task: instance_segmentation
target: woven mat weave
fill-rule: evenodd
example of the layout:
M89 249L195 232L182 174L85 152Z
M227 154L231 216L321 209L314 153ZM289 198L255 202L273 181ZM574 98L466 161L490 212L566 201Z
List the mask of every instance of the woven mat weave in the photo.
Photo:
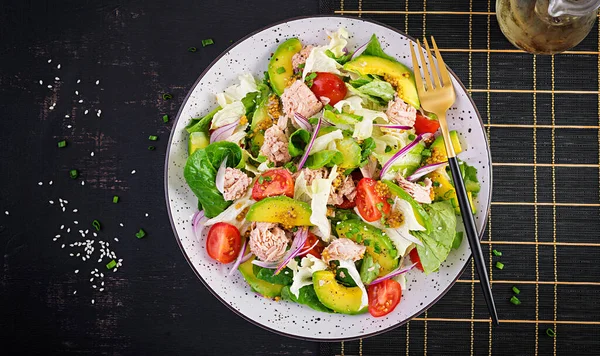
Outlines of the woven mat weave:
M321 0L321 12L363 17L386 23L415 37L434 35L443 50L444 59L471 91L489 135L493 164L494 183L490 222L483 240L484 253L489 260L491 278L501 323L498 327L492 327L472 266L468 267L465 273L447 295L430 309L406 325L382 335L358 341L321 344L321 355L599 355L600 351L600 112L599 104L600 50L598 23L584 41L571 51L553 56L535 56L516 49L505 39L498 26L495 14L495 1L452 0L403 0L393 1L371 0ZM513 285L518 287L522 304L517 306L510 303ZM503 257L490 257L493 248L503 252ZM548 327L556 331L555 339L545 335ZM497 260L505 263L503 271L493 267Z

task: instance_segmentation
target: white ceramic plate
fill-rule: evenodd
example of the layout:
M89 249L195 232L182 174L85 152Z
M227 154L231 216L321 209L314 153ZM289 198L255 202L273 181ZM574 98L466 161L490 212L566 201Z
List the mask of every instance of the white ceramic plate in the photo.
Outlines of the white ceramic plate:
M287 336L320 341L346 340L374 335L398 326L423 312L444 295L454 283L464 269L470 256L468 244L465 240L458 250L453 251L438 272L425 277L420 271L414 270L407 274L407 290L403 291L402 301L392 313L382 318L374 318L368 314L355 316L317 312L305 306L286 302L276 302L259 296L252 292L239 273L229 276L230 265L223 265L212 261L205 252L205 240L197 241L192 232L191 219L197 208L197 200L186 184L183 175L183 170L187 157L187 135L184 128L191 118L203 116L216 106L215 93L221 92L228 86L236 82L239 74L250 72L260 79L267 66L269 57L280 41L297 36L304 44L323 45L328 43L326 30L334 31L343 25L350 33L349 48L356 48L369 40L371 34L376 33L386 52L411 67L409 44L412 39L392 28L378 23L356 18L326 16L299 18L276 24L248 36L232 46L209 66L199 78L185 100L178 114L170 139L165 168L165 187L168 210L175 235L185 257L198 276L211 292L227 306L244 318L264 328ZM447 116L451 129L458 130L465 150L458 156L478 169L481 191L476 202L477 208L476 221L480 236L484 228L490 202L491 182L490 156L485 132L478 112L464 87L457 78L452 76L457 99Z

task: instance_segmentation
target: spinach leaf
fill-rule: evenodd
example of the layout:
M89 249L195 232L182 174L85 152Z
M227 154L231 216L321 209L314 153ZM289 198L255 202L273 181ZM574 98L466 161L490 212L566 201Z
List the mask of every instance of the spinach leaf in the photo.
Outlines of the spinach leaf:
M453 206L447 201L438 202L425 206L428 213L431 219L432 229L429 233L421 231L413 231L412 233L423 242L423 246L417 246L417 250L425 273L427 274L437 271L443 261L445 261L454 243L456 235L456 218Z
M353 278L350 275L347 269L345 268L339 268L339 267L335 269L336 275L336 280L341 284L347 287L356 287L357 285Z
M281 299L291 301L296 303L306 305L315 310L323 312L331 313L332 310L323 305L319 300L314 290L314 286L312 284L300 288L299 292L299 296L297 297L290 291L290 287L288 286L283 287L281 294Z
M226 201L216 187L215 181L218 168L225 157L228 157L227 166L232 167L239 167L243 166L243 156L241 148L233 142L221 141L211 144L203 149L199 149L189 156L184 169L184 177L187 183L198 199L204 211L205 215L209 218L215 217L227 208L232 202Z
M362 264L359 272L361 280L365 285L367 285L377 278L380 270L380 264L374 261L371 255L365 253L365 257L362 260Z
M315 153L309 156L306 162L306 167L313 169L317 169L325 166L328 167L332 167L341 163L343 159L343 155L339 151L329 150L324 150Z
M386 102L388 102L394 98L395 91L391 84L385 81L379 79L375 79L369 83L368 83L356 89L366 95L379 98Z
M289 152L292 157L301 156L304 152L305 149L311 138L311 134L307 130L303 129L299 129L290 135L289 139L288 148Z
M208 131L212 119L217 112L221 110L220 105L214 109L205 116L201 118L193 118L189 124L185 128L188 133L198 132L202 132L208 135Z
M361 146L361 158L360 167L364 167L368 162L372 153L375 149L376 148L376 144L373 138L369 137L363 141L360 146Z
M256 274L255 272L256 277L267 282L275 284L287 285L291 285L293 281L293 273L291 269L286 267L278 273L280 274L274 275L275 269L261 268Z
M364 51L361 55L368 55L382 58L397 62L395 58L388 55L382 50L380 43L377 38L375 34L373 34L365 50Z

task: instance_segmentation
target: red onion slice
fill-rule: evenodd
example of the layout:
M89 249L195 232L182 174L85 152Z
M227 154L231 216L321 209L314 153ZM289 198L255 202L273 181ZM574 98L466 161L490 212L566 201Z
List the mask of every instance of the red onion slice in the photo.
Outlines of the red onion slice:
M443 162L435 163L423 166L416 170L413 174L408 177L407 176L407 180L413 182L426 175L438 169L447 165L449 163L446 161Z
M271 269L275 269L278 267L278 263L276 262L266 262L258 260L254 260L253 259L252 264L256 265L260 267Z
M247 248L248 242L247 240L243 245L234 264L231 269L229 273L229 275L232 275L233 274L235 270L237 270L239 266L242 262L242 259L244 256Z
M404 147L391 157L384 165L380 173L380 178L382 178L387 172L395 162L401 158L413 148L421 141L423 137L422 135L418 135L415 139L415 140L410 143L406 146Z
M205 216L203 211L200 211L196 213L192 219L192 228L194 235L199 242L205 229L204 223L208 220Z
M235 129L239 123L239 119L234 122L220 127L214 131L213 132L210 137L210 143L212 143L224 140L228 137L231 136Z
M227 160L228 156L226 156L224 160L222 162L217 172L215 183L216 187L221 194L224 194L224 179L225 177Z
M373 126L378 127L392 129L409 130L413 128L410 126L401 125L387 124L373 124Z
M351 60L352 60L359 56L364 50L368 44L370 42L367 42L357 48L354 52L350 59Z
M417 263L413 263L412 265L402 268L399 268L382 277L380 277L371 282L369 285L374 285L391 278L401 274L403 274L409 271L415 267Z
M255 255L252 253L248 253L248 254L242 257L241 262L242 263L246 262L247 261Z
M307 159L321 126L322 122L322 118L319 118L319 120L314 130L310 141L308 145L306 146L305 151L298 165L297 171L301 170Z
M301 128L306 130L309 132L313 131L312 130L312 126L306 118L300 114L296 112L294 115L294 118L296 122L300 127Z
M303 255L307 253L315 247L319 242L318 238L313 245L307 248L301 250L297 255Z
M291 246L283 260L274 273L274 274L278 274L302 249L308 237L308 227L301 227L296 233L293 241Z

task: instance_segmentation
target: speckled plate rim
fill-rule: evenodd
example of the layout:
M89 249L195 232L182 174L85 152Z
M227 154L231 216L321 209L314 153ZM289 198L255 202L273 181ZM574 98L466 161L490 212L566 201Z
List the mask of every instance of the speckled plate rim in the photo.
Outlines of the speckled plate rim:
M194 83L188 92L182 103L172 126L172 130L169 139L165 158L164 177L165 201L171 226L178 244L186 260L195 274L209 291L222 303L240 317L261 328L280 335L301 340L317 342L336 342L363 339L385 333L405 324L428 309L440 300L456 283L467 267L471 256L465 260L464 265L453 281L435 298L415 313L404 320L392 326L374 332L352 337L344 338L325 339L299 336L274 329L253 320L231 306L213 290L197 271L186 252L182 244L176 228L171 210L168 183L168 168L172 142L177 124L181 117L184 108L195 88L203 78L222 57L242 42L260 32L267 30L272 27L298 20L317 18L346 18L370 23L384 27L406 37L416 43L413 37L393 27L375 20L343 15L312 15L310 16L300 16L286 19L258 29L238 40L226 49L209 64ZM478 232L480 241L487 225L492 198L493 177L491 153L487 135L484 136L489 164L487 168L489 175L489 194L482 226ZM481 126L485 132L485 127L476 105L471 96L467 95L474 109ZM463 91L468 91L460 79L448 66L447 69L460 85Z

